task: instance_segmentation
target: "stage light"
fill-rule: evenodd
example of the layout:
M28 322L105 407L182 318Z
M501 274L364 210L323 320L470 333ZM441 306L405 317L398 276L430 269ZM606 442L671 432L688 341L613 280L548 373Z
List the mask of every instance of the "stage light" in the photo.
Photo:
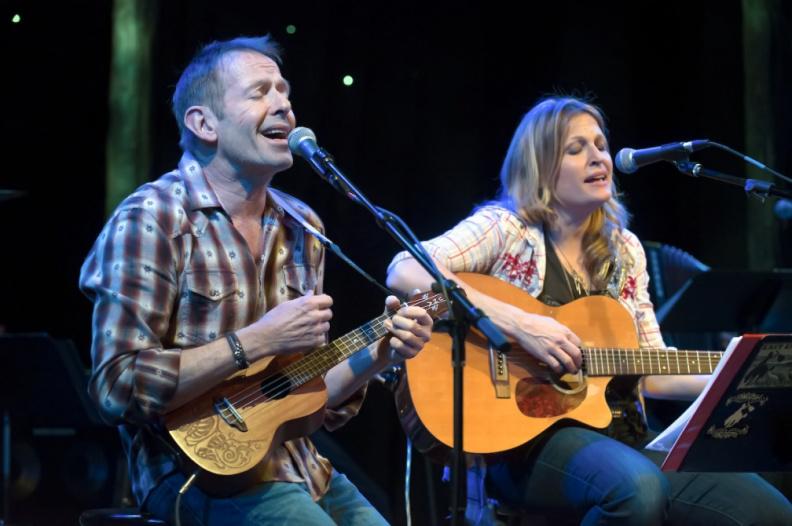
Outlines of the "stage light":
M352 85L354 82L354 80L352 76L350 75L345 75L342 81L345 86L352 86Z
M12 18L12 23L18 24L21 20L21 16L19 14L15 14Z
M290 24L286 26L286 32L291 35L296 33L296 26L292 24Z

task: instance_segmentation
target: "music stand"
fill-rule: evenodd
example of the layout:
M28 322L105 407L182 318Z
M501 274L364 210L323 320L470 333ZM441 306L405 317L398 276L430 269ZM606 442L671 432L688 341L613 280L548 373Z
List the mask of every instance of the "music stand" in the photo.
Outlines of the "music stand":
M778 335L763 335L751 334L743 336L731 352L725 356L715 377L672 446L661 468L665 471L752 471L792 471L792 443L788 438L792 429L792 334Z
M8 523L10 504L11 450L11 427L21 422L32 428L84 428L102 425L99 415L87 395L87 375L76 349L70 341L57 341L44 333L26 334L0 334L0 406L3 416L2 449L2 514L0 518L0 525Z
M733 270L711 270L692 277L665 303L657 311L657 318L664 332L707 332L730 331L741 333L746 332L792 332L792 282L792 270L781 270L770 272L738 271Z

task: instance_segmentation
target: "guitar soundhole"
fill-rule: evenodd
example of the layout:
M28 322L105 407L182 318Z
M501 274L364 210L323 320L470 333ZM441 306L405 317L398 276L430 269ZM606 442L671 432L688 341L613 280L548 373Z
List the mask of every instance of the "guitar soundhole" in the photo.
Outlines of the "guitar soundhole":
M260 388L262 394L268 399L281 399L286 397L292 390L292 386L290 380L284 375L276 373L262 381Z
M527 377L520 380L516 387L516 397L519 410L528 417L542 418L559 416L567 413L578 407L585 400L587 389L585 383L581 383L575 376L566 377L556 377L552 379L537 377Z

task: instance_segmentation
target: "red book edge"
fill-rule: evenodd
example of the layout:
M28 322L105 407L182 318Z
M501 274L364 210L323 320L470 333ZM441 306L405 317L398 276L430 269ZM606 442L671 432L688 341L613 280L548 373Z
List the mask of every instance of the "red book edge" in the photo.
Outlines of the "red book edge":
M698 407L677 438L661 467L661 471L678 471L693 443L697 440L702 429L715 407L719 404L727 389L747 358L759 342L765 338L766 334L747 334L742 336L740 341L729 356L726 362Z

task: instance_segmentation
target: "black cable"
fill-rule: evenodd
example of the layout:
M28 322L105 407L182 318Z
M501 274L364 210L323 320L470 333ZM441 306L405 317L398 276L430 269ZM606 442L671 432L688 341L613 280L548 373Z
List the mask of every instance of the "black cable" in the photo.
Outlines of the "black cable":
M788 177L752 158L730 147L713 141L709 141L710 145L723 150L736 156L759 169L767 172L783 180L788 183L792 184L792 178Z
M180 513L180 505L182 497L192 485L201 470L196 470L189 476L185 482L181 487L178 492L176 498L174 502L174 509L173 514L174 516L175 526L181 526Z

